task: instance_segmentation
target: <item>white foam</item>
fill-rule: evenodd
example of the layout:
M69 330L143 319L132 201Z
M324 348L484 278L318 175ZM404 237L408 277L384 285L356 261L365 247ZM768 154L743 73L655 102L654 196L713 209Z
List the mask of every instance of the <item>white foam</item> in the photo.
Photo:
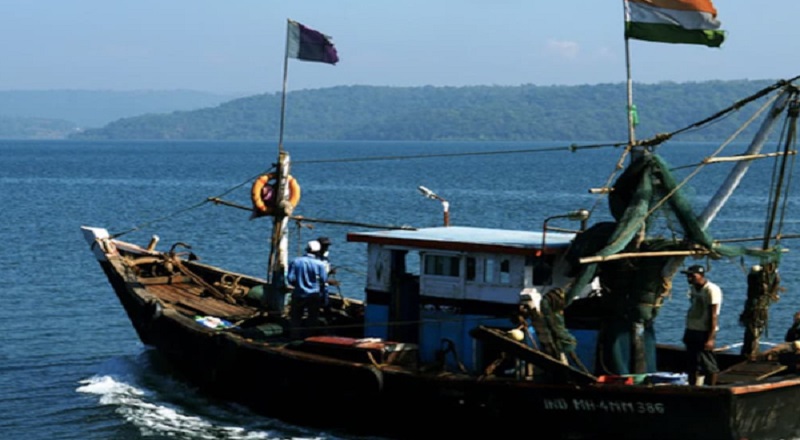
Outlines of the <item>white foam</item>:
M247 440L281 438L262 430L249 430L243 427L229 426L219 426L198 416L186 415L175 409L164 405L150 402L148 393L133 386L117 380L110 375L94 376L81 382L81 386L77 387L77 392L98 395L100 404L116 406L116 412L122 416L125 421L139 428L143 436L153 435L183 438L190 436L194 439L218 439Z

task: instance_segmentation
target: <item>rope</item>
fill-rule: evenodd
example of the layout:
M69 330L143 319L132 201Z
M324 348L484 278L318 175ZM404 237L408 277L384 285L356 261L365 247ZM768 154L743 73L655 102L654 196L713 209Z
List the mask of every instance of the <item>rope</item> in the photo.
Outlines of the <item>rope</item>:
M148 226L178 215L198 208L210 202L218 203L219 198L232 192L251 182L256 178L264 173L263 172L251 177L250 177L244 181L226 190L222 193L215 197L210 197L202 201L181 209L176 210L169 214L139 224L127 230L113 234L111 234L110 238L114 239ZM271 168L267 173L271 171Z
M208 283L198 275L194 273L182 264L179 258L173 258L173 263L180 272L189 277L208 291L214 297L225 301L231 304L237 304L235 300L231 296L219 290L214 286Z
M692 129L699 128L706 124L715 120L731 112L739 110L742 107L780 88L792 83L800 77L799 75L787 80L780 80L773 84L759 91L748 97L738 101L732 105L703 120L689 125L681 129L674 131L667 135L670 137Z
M141 229L142 228L175 216L180 214L197 208L207 203L207 200L195 204L185 208L180 209L169 214L164 216L153 219L137 225L127 230L110 235L110 238L115 239L127 234Z
M321 219L306 217L299 215L297 216L290 216L290 219L298 222L302 222L304 221L314 223L336 224L339 225L355 226L379 229L395 229L414 230L417 228L407 225L382 225L359 222Z
M417 159L452 157L477 156L530 153L537 153L559 151L565 151L574 152L579 150L612 147L617 148L628 144L625 142L614 142L610 143L606 143L579 145L573 144L566 146L562 146L538 148L515 150L502 150L483 152L448 153L432 154L427 154L404 156L377 156L361 158L326 159L312 160L293 160L293 164L341 163L344 162L360 162L371 161L394 160Z
M618 172L624 168L623 165L627 156L632 150L634 146L653 147L667 141L677 135L690 130L699 128L734 111L737 111L746 105L800 78L799 75L789 80L782 80L761 90L750 96L741 100L705 119L669 133L658 134L651 139L641 140L632 145L628 145L608 179L606 183L605 187L610 188L614 178ZM747 127L773 102L777 99L777 95L773 97L764 105L717 150L711 157L716 156ZM594 204L590 210L592 214L607 193L603 193L597 197ZM700 170L697 170L682 183L678 187L682 186ZM683 168L679 167L672 170ZM650 216L649 212L646 218ZM708 163L704 162L701 165Z

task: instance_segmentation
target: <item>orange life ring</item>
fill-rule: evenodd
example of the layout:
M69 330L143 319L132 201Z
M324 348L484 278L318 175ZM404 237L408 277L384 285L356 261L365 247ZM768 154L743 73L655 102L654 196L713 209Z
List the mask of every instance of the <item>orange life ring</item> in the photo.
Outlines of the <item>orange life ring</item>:
M251 197L253 204L254 210L264 215L269 215L273 213L275 208L273 199L275 191L274 184L268 182L276 180L277 176L274 172L263 175L259 176L254 183L251 190ZM299 184L290 174L287 178L287 182L289 190L289 195L288 202L295 208L300 200L301 192Z

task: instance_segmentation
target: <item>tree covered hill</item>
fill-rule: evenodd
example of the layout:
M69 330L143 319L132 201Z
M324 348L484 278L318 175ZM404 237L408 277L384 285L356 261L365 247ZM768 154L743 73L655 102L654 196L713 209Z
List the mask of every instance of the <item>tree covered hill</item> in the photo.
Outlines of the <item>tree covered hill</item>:
M90 127L101 127L120 118L152 113L164 113L179 110L193 110L217 105L245 95L241 94L222 94L185 90L160 90L120 91L98 90L13 90L0 92L0 139L63 139L73 132Z
M545 86L393 87L371 86L344 86L291 92L287 95L284 138L294 140L481 140L512 141L530 140L623 141L627 139L626 92L625 83L575 86ZM279 132L281 95L274 93L236 99L211 108L124 118L97 129L88 129L71 135L70 139L159 140L275 140ZM770 80L739 80L680 83L634 84L634 98L640 118L637 134L640 138L685 127L707 117L774 82ZM751 116L749 112L738 112L699 134L690 132L683 140L707 140L724 138Z

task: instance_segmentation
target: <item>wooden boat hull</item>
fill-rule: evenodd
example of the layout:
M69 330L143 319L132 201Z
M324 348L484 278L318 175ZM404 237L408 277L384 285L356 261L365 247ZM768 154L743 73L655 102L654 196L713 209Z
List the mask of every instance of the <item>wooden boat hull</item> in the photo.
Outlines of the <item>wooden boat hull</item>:
M630 385L599 383L555 384L493 376L481 378L465 374L426 369L405 361L394 363L363 353L338 348L336 337L295 341L284 338L253 339L241 332L208 328L198 324L187 310L203 307L225 311L231 316L256 312L253 308L229 305L214 298L201 298L206 305L164 301L169 283L150 283L135 275L116 249L108 250L99 261L141 340L169 361L175 373L214 397L240 402L258 412L308 425L403 438L418 437L420 429L442 435L472 434L489 430L494 435L516 435L521 431L547 433L549 438L681 439L785 438L800 435L800 424L793 403L800 399L800 379L795 374L754 384L695 387L679 385Z

